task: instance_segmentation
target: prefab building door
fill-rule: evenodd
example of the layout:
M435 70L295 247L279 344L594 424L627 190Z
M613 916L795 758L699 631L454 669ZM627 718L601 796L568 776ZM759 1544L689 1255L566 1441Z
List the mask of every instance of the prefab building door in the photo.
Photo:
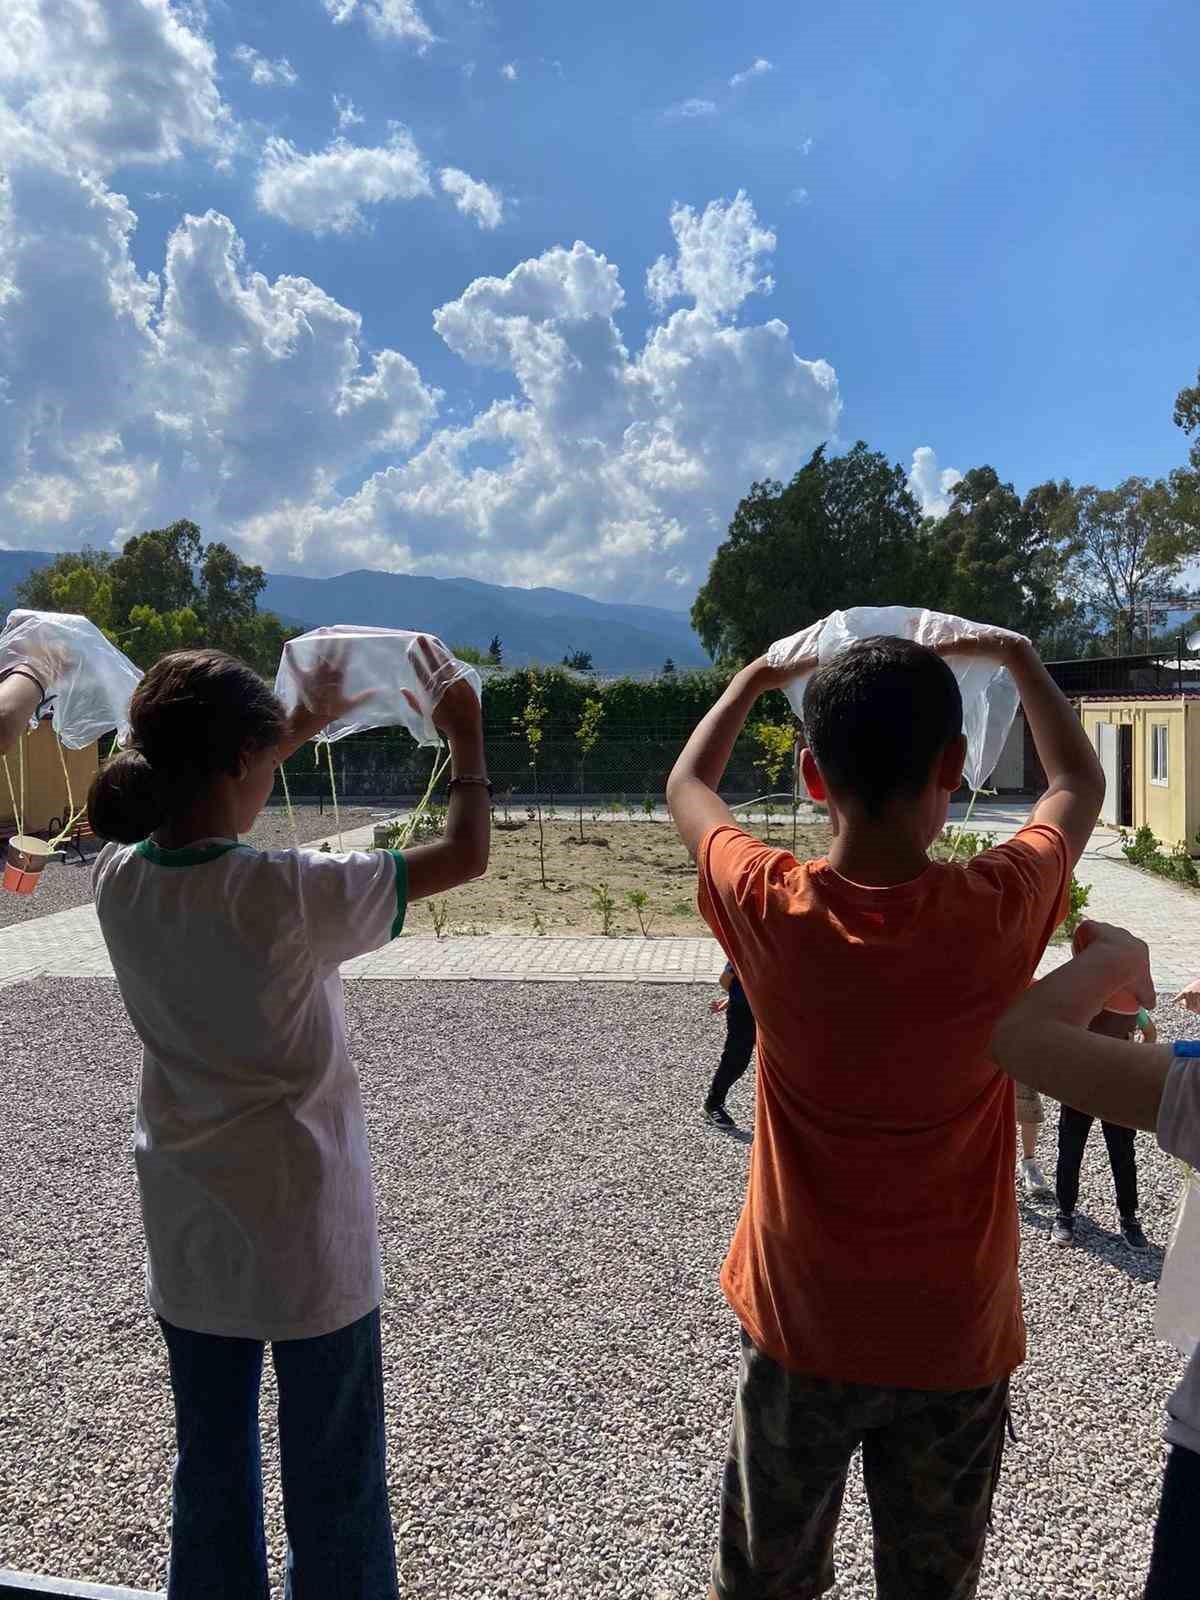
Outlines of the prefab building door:
M1105 779L1105 794L1100 816L1101 821L1111 826L1120 826L1121 798L1121 779L1118 740L1119 727L1111 723L1099 723L1097 727L1097 752Z

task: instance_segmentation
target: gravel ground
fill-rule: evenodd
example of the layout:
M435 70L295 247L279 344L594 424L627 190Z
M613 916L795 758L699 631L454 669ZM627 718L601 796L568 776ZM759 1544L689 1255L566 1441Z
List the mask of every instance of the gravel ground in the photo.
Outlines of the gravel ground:
M358 983L348 989L349 1016L374 1145L388 1283L384 1336L393 1504L405 1597L635 1597L639 1600L700 1600L710 1556L718 1476L736 1373L736 1335L715 1280L743 1190L747 1149L702 1125L697 1106L721 1038L698 990L682 987ZM163 1581L172 1425L163 1351L140 1296L141 1242L129 1147L137 1052L110 981L54 981L7 989L8 1047L0 1058L0 1201L5 1219L0 1248L0 1564L152 1588ZM1023 1266L1032 1356L1015 1383L1018 1442L1008 1450L982 1595L1024 1600L1135 1600L1140 1595L1161 1471L1162 1406L1181 1364L1151 1333L1159 1250L1140 1263L1117 1248L1110 1178L1098 1129L1085 1162L1082 1209L1095 1220L1072 1252L1049 1245L1049 1211L1023 1206ZM861 1487L851 1484L839 1542L842 1600L873 1596ZM1139 1140L1144 1222L1153 1241L1166 1239L1175 1184L1169 1165L1146 1135ZM274 1427L266 1421L270 1542L276 1558L282 1546ZM1175 1011L1163 1017L1166 1032L1195 1021ZM748 1117L748 1084L731 1101Z
M32 896L0 892L0 927L33 920L88 903L92 899L90 865L82 865L74 852L63 863L53 862L44 870L42 882ZM295 842L286 810L272 807L263 812L246 838L247 842L261 849L288 848ZM302 843L323 838L330 834L334 826L332 812L327 806L323 816L316 805L297 805L295 809L297 828ZM395 813L386 809L349 807L341 810L342 829L347 831Z

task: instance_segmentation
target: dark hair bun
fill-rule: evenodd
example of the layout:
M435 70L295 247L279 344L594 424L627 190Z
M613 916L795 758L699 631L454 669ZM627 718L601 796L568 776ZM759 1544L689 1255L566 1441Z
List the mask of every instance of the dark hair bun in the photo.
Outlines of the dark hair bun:
M87 807L89 824L100 839L128 844L137 843L149 837L168 820L170 806L168 786L140 752L131 749L119 755L103 766L93 781L89 793Z

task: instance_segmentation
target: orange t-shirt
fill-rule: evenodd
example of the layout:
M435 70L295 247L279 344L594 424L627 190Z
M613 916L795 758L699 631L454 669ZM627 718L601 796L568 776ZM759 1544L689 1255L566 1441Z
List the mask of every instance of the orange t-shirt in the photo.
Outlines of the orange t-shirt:
M948 1392L990 1385L1024 1360L1025 1340L1018 1276L1019 1235L1014 1186L1015 1118L1013 1083L988 1056L993 1025L1029 983L1052 932L1066 911L1071 864L1064 836L1053 826L1034 825L965 865L931 864L914 882L874 889L849 883L825 861L802 863L726 824L706 835L698 855L700 910L739 974L759 1030L755 1134L746 1202L721 1276L727 1298L756 1346L787 1367L818 1378Z

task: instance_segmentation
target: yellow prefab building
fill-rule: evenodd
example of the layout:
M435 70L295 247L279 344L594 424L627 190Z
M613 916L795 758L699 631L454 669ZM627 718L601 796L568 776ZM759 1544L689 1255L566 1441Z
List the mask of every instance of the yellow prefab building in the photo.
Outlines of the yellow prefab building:
M21 808L24 831L33 834L46 834L52 827L63 828L69 815L67 784L63 769L65 759L71 794L77 809L85 803L89 787L98 767L98 746L94 744L79 752L60 748L52 730L52 724L48 721L40 724L32 734L22 737L19 750L11 750L7 756L7 775L0 766L0 839L15 831L14 797ZM21 790L22 776L24 784L23 799Z
M1086 698L1078 702L1083 725L1098 755L1106 776L1106 793L1100 821L1129 829L1148 826L1167 849L1184 842L1193 856L1200 854L1197 836L1200 831L1200 697L1146 693L1107 698Z

